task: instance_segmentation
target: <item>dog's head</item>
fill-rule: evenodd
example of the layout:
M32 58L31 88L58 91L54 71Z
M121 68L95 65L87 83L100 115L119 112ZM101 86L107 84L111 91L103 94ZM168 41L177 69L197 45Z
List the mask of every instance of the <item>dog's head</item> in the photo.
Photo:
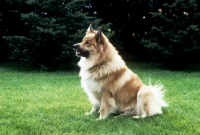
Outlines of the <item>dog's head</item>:
M76 52L76 56L81 57L89 58L91 55L95 55L99 54L99 52L103 51L103 41L104 43L103 34L101 29L100 26L96 32L92 27L92 25L90 25L86 32L86 34L82 41L82 42L74 44L73 47L73 48Z

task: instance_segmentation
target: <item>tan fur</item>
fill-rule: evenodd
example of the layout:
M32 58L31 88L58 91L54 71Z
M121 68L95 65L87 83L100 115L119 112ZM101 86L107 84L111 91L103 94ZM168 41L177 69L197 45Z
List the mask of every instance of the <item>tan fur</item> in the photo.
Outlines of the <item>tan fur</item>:
M90 53L89 58L82 57L78 64L81 69L79 74L81 78L81 84L84 90L87 94L93 106L91 110L88 114L91 114L95 112L99 111L100 113L99 119L105 119L109 114L118 112L126 115L131 115L135 117L135 118L149 116L162 113L161 108L163 106L167 106L167 103L163 100L162 87L152 86L148 86L144 85L137 75L130 70L122 59L116 50L106 37L101 31L101 29L94 31L91 25L90 25L86 33L86 35L83 39L81 43L75 44L81 49Z

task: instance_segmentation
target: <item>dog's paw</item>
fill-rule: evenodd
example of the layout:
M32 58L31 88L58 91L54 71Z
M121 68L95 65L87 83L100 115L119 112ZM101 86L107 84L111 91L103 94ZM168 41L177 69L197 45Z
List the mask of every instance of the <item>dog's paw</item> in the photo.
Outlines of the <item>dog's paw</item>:
M134 119L145 118L146 116L147 115L143 115L139 116L133 116Z
M92 113L91 112L87 112L87 113L84 114L86 115L91 115Z
M104 120L106 118L100 118L100 117L95 120L97 121Z
M99 121L104 119L98 118L97 117L96 121Z
M140 118L140 116L133 116L134 119L136 119Z
M95 120L102 120L108 117L106 116L98 116L100 117Z
M141 118L144 118L148 115L142 115Z

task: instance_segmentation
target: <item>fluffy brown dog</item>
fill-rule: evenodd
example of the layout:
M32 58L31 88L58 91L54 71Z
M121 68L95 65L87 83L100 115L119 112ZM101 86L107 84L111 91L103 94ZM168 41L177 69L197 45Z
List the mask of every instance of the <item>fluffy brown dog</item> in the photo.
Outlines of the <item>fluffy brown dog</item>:
M119 113L125 115L131 115L135 118L150 116L163 113L162 112L161 108L167 106L167 103L163 99L163 85L148 86L142 83L138 76L129 69L116 50L106 37L102 32L100 27L97 31L93 30L91 24L87 30L86 34L81 43L73 44L73 48L76 52L76 56L82 57L81 58L78 64L81 68L80 73L82 87L83 87L89 98L89 99L93 106L91 110L88 114L91 114L99 111L100 113L99 119L103 119L107 117L112 113Z

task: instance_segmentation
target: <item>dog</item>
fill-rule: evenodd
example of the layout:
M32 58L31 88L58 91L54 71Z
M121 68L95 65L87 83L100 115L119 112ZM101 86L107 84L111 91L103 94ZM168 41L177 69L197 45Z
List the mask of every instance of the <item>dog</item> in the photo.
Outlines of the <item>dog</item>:
M126 65L124 61L118 53L114 46L110 43L109 39L104 35L100 27L96 30L93 29L91 24L86 32L86 34L82 41L82 42L74 44L73 47L76 53L76 56L80 57L80 61L78 63L80 70L79 76L81 77L81 85L88 97L92 105L91 111L85 114L92 114L96 112L100 113L99 119L105 119L111 114L115 113L123 115L133 116L133 118L143 118L147 116L152 116L158 114L162 114L162 107L166 107L168 106L167 102L163 98L164 96L163 85L159 84L151 85L146 85L139 79L138 75L132 72Z

